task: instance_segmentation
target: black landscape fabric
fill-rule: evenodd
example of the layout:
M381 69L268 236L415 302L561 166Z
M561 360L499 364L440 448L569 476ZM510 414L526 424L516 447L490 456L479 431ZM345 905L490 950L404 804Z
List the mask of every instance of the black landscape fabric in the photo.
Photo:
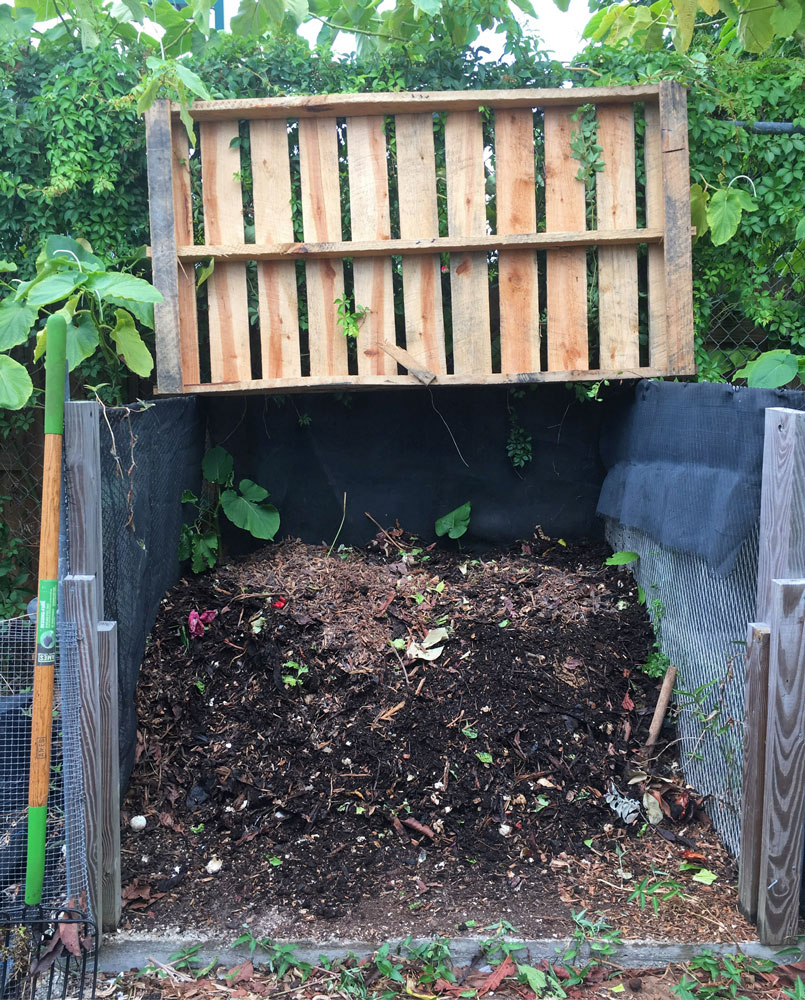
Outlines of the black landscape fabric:
M631 399L622 399L609 408L601 437L601 455L608 469L598 504L598 513L644 532L662 546L703 557L714 572L727 576L744 542L759 520L765 415L766 407L805 409L805 392L740 388L724 384L641 381Z

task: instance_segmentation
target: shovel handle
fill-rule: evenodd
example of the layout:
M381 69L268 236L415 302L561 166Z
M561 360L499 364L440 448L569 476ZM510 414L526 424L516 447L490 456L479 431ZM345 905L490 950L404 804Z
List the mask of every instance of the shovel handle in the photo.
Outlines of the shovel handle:
M25 890L25 904L35 905L41 902L44 877L48 791L49 787L54 680L56 656L59 532L62 445L64 420L64 386L66 355L66 324L63 316L55 315L49 318L46 329L45 437L39 557L39 570L29 780L27 858Z

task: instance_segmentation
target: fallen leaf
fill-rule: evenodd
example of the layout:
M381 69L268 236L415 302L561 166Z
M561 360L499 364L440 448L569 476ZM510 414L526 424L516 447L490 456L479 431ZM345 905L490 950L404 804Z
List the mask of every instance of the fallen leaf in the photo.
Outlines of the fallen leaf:
M630 711L635 708L635 704L627 691L622 701L622 706L626 711Z
M490 992L494 991L507 976L515 975L516 969L511 956L507 955L505 959L489 976L478 991L477 996L481 997Z
M234 985L242 982L246 982L250 980L254 974L254 967L251 960L247 960L232 969L226 974L226 978Z

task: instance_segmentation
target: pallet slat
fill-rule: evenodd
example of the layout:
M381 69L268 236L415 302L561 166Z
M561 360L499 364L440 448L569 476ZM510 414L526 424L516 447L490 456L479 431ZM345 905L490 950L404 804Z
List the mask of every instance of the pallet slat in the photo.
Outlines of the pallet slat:
M448 115L445 125L445 146L448 229L450 236L469 236L486 232L486 209L483 134L480 113L472 111L454 111ZM458 374L491 372L491 352L488 271L485 255L476 252L450 255L451 318L453 330L461 333L453 337L453 354L454 372Z
M250 126L250 140L253 186L255 238L258 243L294 241L291 201L291 185L287 127L284 121L253 121ZM262 375L267 379L301 375L296 269L293 262L275 262L263 261L258 264L258 305L260 332Z
M662 163L662 142L658 104L646 103L644 110L645 129L644 142L646 226L663 230L665 220ZM665 366L668 359L664 255L662 246L648 246L648 285L650 292L648 300L649 363L656 368Z
M536 183L534 157L534 124L532 111L527 109L498 112L495 118L495 162L498 235L535 233L537 228L536 211ZM535 250L501 251L499 255L500 353L502 371L538 371L540 367L540 340L537 256Z
M436 188L435 157L432 114L421 115L397 115L395 119L400 227L402 239L415 240L439 236ZM414 257L403 259L403 293L406 345L408 352L419 360L423 367L438 374L446 372L440 264L437 256Z
M352 240L389 241L391 234L386 137L383 117L347 118L347 134ZM362 374L383 374L397 370L381 346L385 340L395 341L395 323L391 264L389 256L356 260L353 265L355 307L365 306L370 309L361 322L357 340L358 372Z
M181 369L183 382L195 382L199 380L199 354L195 273L192 264L178 263L178 304L179 314ZM173 166L172 170L173 202L176 241L180 243L192 243L194 238L189 141L185 127L181 124L172 128L172 146Z
M587 295L586 250L550 250L547 255L547 345L549 370L585 369L589 364L587 325ZM586 229L586 213L584 184L577 179L579 162L571 157L571 133L580 126L573 119L571 110L546 109L544 117L545 139L546 231L582 231Z
M205 238L209 243L243 239L244 230L241 186L239 177L241 168L239 147L232 144L239 134L237 121L203 122L200 126L202 166L202 192ZM246 271L244 264L227 262L217 266L208 281L210 362L211 380L215 382L236 382L251 377L251 362Z
M322 120L303 119L299 121L299 140L303 227L305 240L321 241L341 239L341 220L337 126L334 119ZM346 338L338 325L336 300L344 298L344 282L343 267L338 261L320 260L306 263L309 350L311 376L348 374L348 354Z

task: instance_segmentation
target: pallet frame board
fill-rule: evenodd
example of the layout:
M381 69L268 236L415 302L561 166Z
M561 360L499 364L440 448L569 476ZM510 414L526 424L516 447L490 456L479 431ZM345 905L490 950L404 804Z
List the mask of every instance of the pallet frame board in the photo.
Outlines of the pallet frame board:
M146 115L154 281L165 299L156 310L157 386L158 393L280 391L421 385L413 371L432 373L435 384L485 384L690 374L694 373L685 90L673 82L647 86L583 89L332 95L196 103L190 111L199 125L201 196L192 193L187 141L176 105L159 101ZM586 194L572 144L581 106L594 103L605 165ZM238 135L251 134L255 242L246 242ZM601 313L598 343L588 342L588 253L598 254ZM640 349L638 330L638 249L648 258L648 354ZM192 278L198 262L213 259L216 267L207 283L208 328L200 332ZM646 157L646 223L638 227L637 156ZM343 310L353 306L358 324L354 347L346 338ZM635 104L644 110L645 150L635 148ZM496 159L497 212L492 214L488 183L492 158ZM303 241L295 240L290 201L299 198ZM193 206L201 209L204 243L193 241ZM440 234L437 203L445 198L447 226ZM547 280L545 315L540 316L540 280ZM546 187L544 219L537 194L543 173ZM388 345L407 353L407 365L391 355ZM490 284L489 268L498 262L500 279ZM544 121L544 153L535 145ZM400 221L391 218L395 192ZM296 261L305 261L301 282Z

